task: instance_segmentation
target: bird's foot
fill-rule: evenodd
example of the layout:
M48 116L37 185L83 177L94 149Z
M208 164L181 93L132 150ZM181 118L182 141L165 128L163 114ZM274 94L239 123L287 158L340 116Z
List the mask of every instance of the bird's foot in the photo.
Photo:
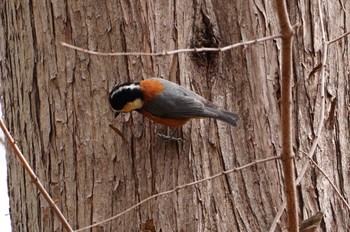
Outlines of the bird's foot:
M166 141L170 141L168 142L175 141L183 141L183 139L179 138L177 138L172 135L171 136L158 133L156 133L156 136Z

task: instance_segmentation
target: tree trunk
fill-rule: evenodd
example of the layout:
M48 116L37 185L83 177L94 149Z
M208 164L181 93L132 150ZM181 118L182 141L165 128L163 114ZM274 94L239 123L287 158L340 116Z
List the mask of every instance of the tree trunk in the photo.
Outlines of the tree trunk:
M31 165L73 228L81 228L113 216L150 196L263 158L280 155L280 94L279 39L218 53L214 52L186 53L169 56L136 56L108 57L91 55L62 47L60 41L96 51L111 52L156 52L193 47L220 47L265 36L279 34L275 6L271 2L235 1L82 1L7 1L0 3L0 71L3 108L7 125ZM269 161L193 186L182 188L174 193L153 199L110 222L100 225L91 231L267 231L284 199L284 186L280 161ZM192 120L177 132L176 136L185 139L180 142L164 142L155 133L171 134L171 130L148 120L137 113L122 114L115 119L108 102L108 91L117 83L142 80L153 76L161 76L191 89L222 108L239 113L241 118L239 126L234 128L222 122L209 119ZM320 102L319 73L313 69L320 63L322 48L321 32L317 1L303 2L289 3L289 12L292 23L302 23L302 27L296 32L294 43L294 140L295 154L302 157L295 160L297 174L306 161L302 153L309 150L320 122ZM346 199L350 199L349 146L349 46L347 38L331 45L327 74L325 126L316 155L317 162L337 186ZM7 155L11 214L13 231L62 231L62 225L33 185L13 153L9 151ZM312 166L298 188L299 196L300 218L305 219L320 210L324 212L323 231L345 231L350 227L349 212L323 175ZM323 7L327 38L334 38L348 30L349 4L345 5L338 1L327 1ZM285 213L277 230L282 231L288 226ZM121 137L111 126L122 132Z

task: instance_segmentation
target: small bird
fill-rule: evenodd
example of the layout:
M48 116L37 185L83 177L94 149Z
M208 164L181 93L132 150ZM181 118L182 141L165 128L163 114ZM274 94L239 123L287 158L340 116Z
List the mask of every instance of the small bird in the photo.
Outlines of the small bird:
M192 91L172 82L159 78L151 78L135 83L125 83L114 87L110 92L109 99L111 106L118 114L121 112L129 112L135 110L144 116L158 123L171 127L181 127L192 118L214 118L225 122L235 127L239 119L237 114L222 110L216 109L215 105Z

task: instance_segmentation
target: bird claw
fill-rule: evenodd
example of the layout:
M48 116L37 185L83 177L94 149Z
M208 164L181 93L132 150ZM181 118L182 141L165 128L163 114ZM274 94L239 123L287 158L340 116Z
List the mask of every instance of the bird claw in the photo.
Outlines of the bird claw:
M173 135L171 136L158 133L156 133L156 136L166 141L183 141L183 139L179 138L173 137Z

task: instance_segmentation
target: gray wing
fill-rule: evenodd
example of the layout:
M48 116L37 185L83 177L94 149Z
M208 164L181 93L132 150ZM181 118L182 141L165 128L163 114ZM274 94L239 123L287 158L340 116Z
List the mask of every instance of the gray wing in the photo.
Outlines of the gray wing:
M164 84L165 88L165 91L159 95L149 103L146 103L143 107L144 110L156 116L163 118L174 118L172 119L180 118L203 117L215 118L219 120L223 121L235 127L238 124L239 118L238 114L222 110L216 109L216 106L202 97L188 89L182 87L172 82L167 81L163 79L157 78L151 78L156 79Z
M143 107L144 110L156 116L164 118L178 118L201 117L217 117L216 113L207 110L206 105L210 104L207 100L195 93L172 82L167 81L163 79L157 78L153 78L163 83L166 89L159 95L155 98L150 103L146 103Z

